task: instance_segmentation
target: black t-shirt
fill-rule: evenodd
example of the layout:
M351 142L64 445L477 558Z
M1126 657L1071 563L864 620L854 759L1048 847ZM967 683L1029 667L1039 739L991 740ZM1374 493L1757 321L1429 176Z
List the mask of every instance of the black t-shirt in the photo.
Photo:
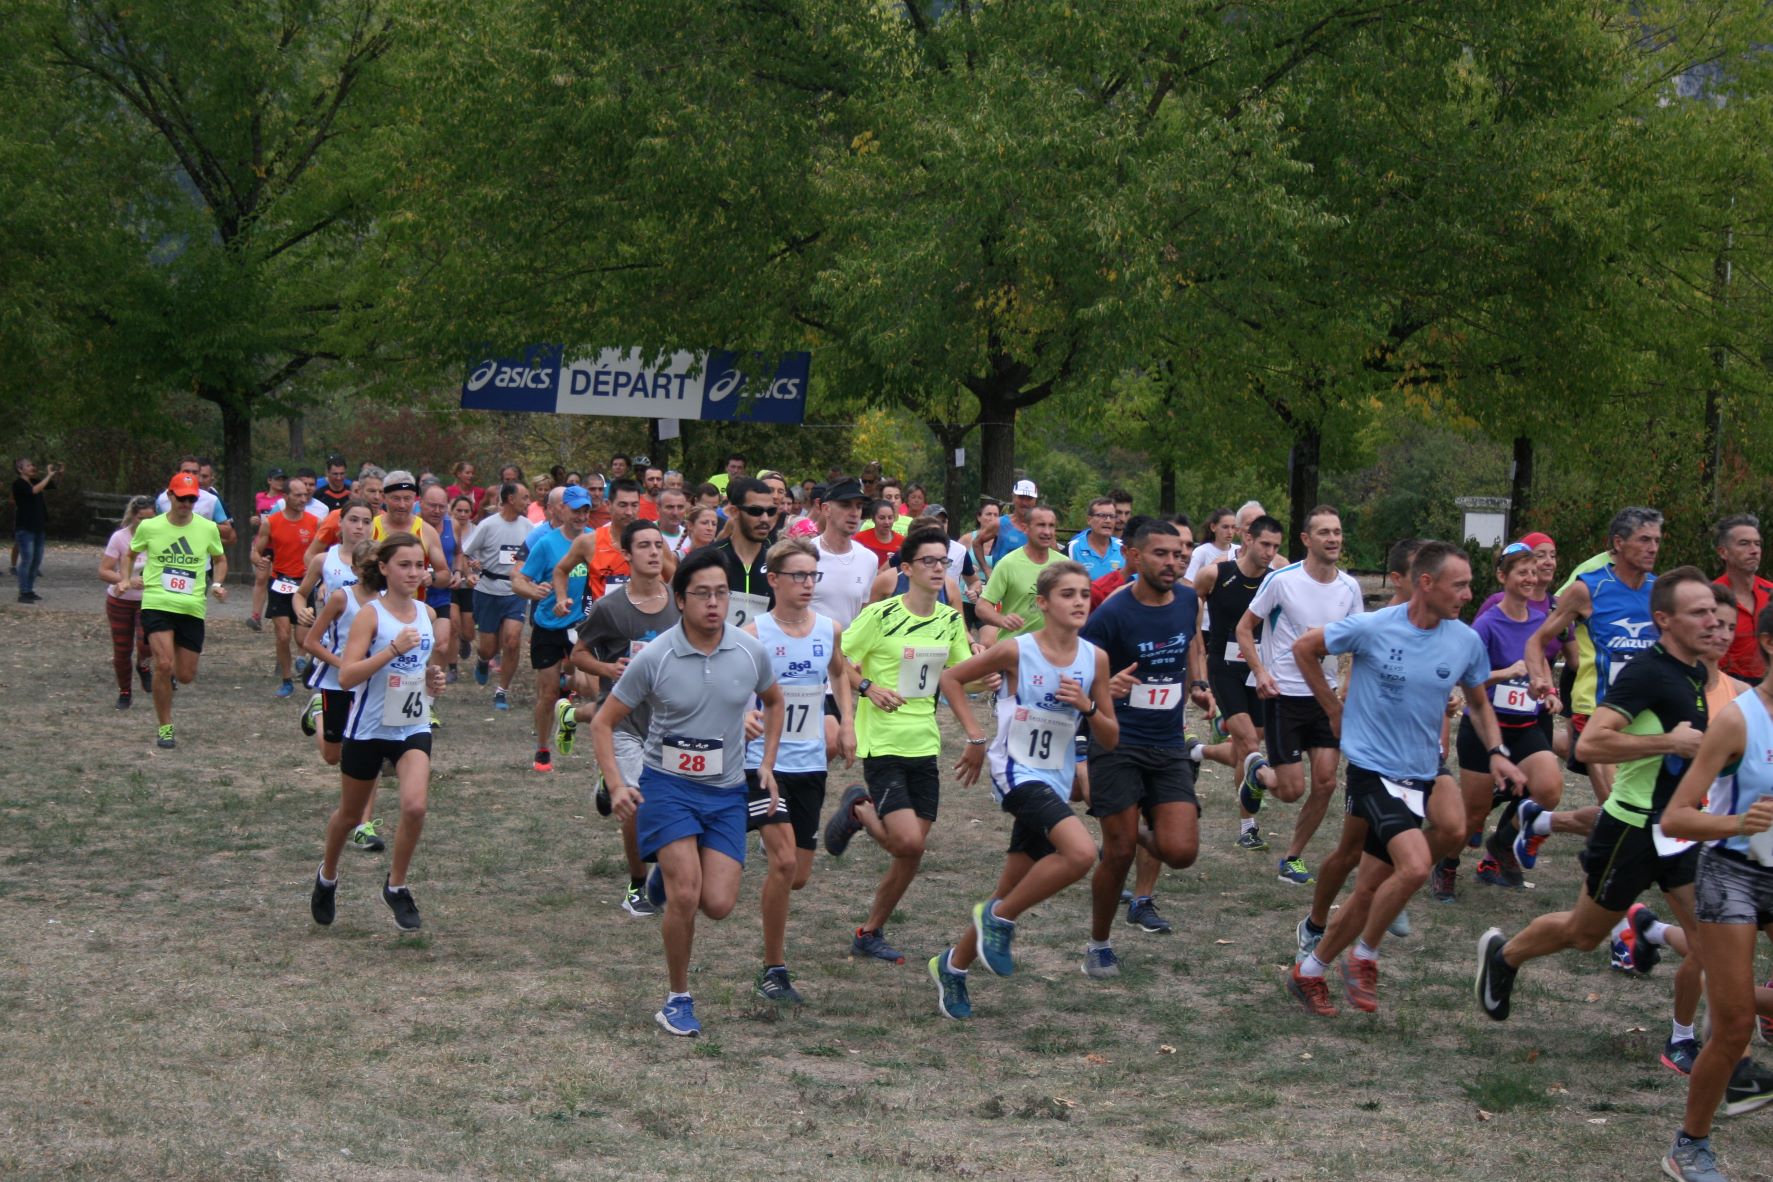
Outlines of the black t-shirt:
M732 538L721 539L712 546L727 574L732 607L727 621L737 628L763 612L774 608L774 594L766 576L766 554L774 540L773 536L759 547L755 560L748 569L734 548Z
M44 493L34 490L34 484L20 476L12 484L12 494L16 509L16 530L23 532L38 532L46 529L47 521L46 498Z
M1708 678L1703 666L1680 663L1659 643L1629 663L1610 687L1601 706L1612 709L1631 719L1626 732L1641 735L1662 735L1673 731L1682 721L1703 732L1709 721L1704 689ZM1628 823L1641 824L1644 817L1659 814L1671 798L1691 761L1675 755L1658 755L1620 764L1606 809Z
M1236 629L1268 572L1264 570L1253 577L1243 575L1236 559L1228 559L1216 564L1216 581L1206 600L1209 625L1204 638L1208 663L1216 667L1227 665L1229 646L1234 645ZM1261 625L1259 621L1253 632L1258 640L1261 635ZM1240 654L1238 664L1244 665Z
M321 502L329 512L340 509L349 502L353 494L349 488L334 492L323 479L317 485L313 494L313 498Z

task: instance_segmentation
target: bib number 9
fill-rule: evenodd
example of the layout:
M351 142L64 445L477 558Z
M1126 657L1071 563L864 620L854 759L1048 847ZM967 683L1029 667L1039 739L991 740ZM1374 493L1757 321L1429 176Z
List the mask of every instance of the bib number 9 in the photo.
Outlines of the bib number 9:
M932 697L936 694L941 670L949 653L947 646L908 646L902 650L902 658L899 671L897 692L901 698L908 699Z

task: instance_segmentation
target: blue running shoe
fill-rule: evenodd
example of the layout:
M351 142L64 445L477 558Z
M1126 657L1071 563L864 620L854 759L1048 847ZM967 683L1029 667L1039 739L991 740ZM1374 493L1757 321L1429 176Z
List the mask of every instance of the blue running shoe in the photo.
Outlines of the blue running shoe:
M971 1009L967 986L967 974L953 971L948 967L951 948L928 961L928 971L938 990L938 1008L943 1015L953 1020L963 1020L971 1017Z
M1661 1064L1683 1076L1690 1076L1700 1048L1696 1039L1669 1039L1660 1057Z
M872 931L858 928L852 943L851 956L879 959L896 964L903 964L905 957L885 940L883 931L877 929Z
M1316 878L1309 870L1301 857L1282 858L1279 864L1278 878L1281 881L1300 886L1315 884Z
M1481 829L1472 834L1467 840L1467 847L1474 849L1480 848L1483 844L1485 835Z
M1120 972L1120 962L1111 946L1098 949L1090 949L1086 947L1082 967L1083 974L1094 979L1107 979L1117 977Z
M1126 923L1151 934L1171 934L1174 930L1172 924L1159 913L1153 900L1149 897L1131 899L1126 916Z
M509 711L509 704L507 694L503 688L495 690L493 701L493 706L496 711Z
M1653 971L1661 959L1660 949L1648 936L1649 927L1658 922L1658 916L1644 904L1636 903L1628 911L1627 915L1634 938L1632 942L1634 971L1641 975L1646 975Z
M666 887L660 867L655 863L650 870L646 882L646 894L649 901L656 907L663 907L666 902Z
M1261 785L1258 775L1260 770L1269 766L1266 760L1259 751L1252 751L1244 760L1242 777L1239 788L1239 802L1245 811L1253 815L1259 812L1267 790Z
M1007 977L1013 974L1014 964L1011 949L1016 923L998 918L993 911L997 899L974 905L972 914L981 960L993 975Z
M674 999L668 999L655 1016L656 1021L669 1034L682 1037L697 1037L701 1032L701 1025L695 1015L693 998L688 995L682 995Z
M488 684L490 677L490 667L488 662L484 660L477 660L475 665L474 676L477 685L484 686Z
M1529 799L1522 799L1517 812L1518 829L1512 848L1516 860L1522 869L1534 869L1538 853L1547 836L1532 833L1535 821L1547 811L1541 806Z
M1610 967L1617 971L1631 973L1635 972L1634 953L1635 933L1628 928L1623 934L1623 938L1614 938L1610 943Z
M283 679L275 692L275 696L280 699L292 697L293 692L293 686L292 681L288 679Z

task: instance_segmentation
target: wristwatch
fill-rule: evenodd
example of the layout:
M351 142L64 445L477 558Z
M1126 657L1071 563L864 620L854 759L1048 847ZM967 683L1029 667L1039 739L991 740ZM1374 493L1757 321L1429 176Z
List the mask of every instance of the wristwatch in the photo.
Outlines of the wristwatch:
M1497 746L1489 748L1486 753L1489 756L1493 757L1498 755L1504 758L1510 758L1511 754L1509 749L1506 745L1498 744Z
M1190 683L1190 689L1211 689L1210 682L1203 680L1195 680Z
M869 679L863 678L859 683L858 689L861 694L865 696L872 687L874 683Z

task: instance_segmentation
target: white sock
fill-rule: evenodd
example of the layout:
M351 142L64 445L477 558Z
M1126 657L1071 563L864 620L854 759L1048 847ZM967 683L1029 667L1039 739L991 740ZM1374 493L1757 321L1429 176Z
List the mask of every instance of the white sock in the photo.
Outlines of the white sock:
M1552 822L1554 814L1548 810L1537 815L1529 828L1530 835L1546 836L1552 834Z
M337 885L338 880L336 877L332 879L325 878L323 870L317 870L317 881L322 885L328 887L333 887Z
M1255 817L1241 818L1240 825L1240 832L1249 832L1254 831L1257 827L1257 821Z
M952 958L953 948L951 947L942 954L944 958L943 962L945 970L956 975L967 976L967 970L959 969L955 968L952 963Z
M1322 978L1325 974L1327 966L1314 954L1308 954L1299 967L1300 976L1305 977Z
M692 1000L690 994L686 993L673 992L668 990L666 1002L668 1004L681 1000Z
M1631 926L1628 920L1623 919L1615 925L1610 934L1613 939L1618 939L1624 931L1629 930Z
M996 901L994 900L987 906L987 912L990 917L997 921L1014 927L1016 921L1005 919L998 915L996 908Z
M1097 941L1092 939L1088 942L1086 951L1098 951L1111 948L1112 944L1110 940Z
M1353 953L1356 957L1369 960L1377 960L1379 955L1377 950L1368 946L1364 939L1358 939Z
M1657 921L1647 926L1643 934L1651 943L1661 946L1668 946L1667 933L1670 925L1661 921Z
M1695 1040L1694 1026L1689 1025L1684 1026L1677 1021L1671 1021L1671 1041Z

